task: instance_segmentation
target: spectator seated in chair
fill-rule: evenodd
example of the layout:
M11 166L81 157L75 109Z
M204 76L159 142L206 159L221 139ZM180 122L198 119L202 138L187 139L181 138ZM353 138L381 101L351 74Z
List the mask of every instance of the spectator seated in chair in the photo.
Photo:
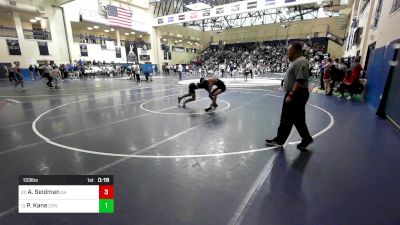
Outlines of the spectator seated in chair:
M355 61L351 64L350 69L350 71L348 72L343 80L344 81L340 84L338 89L340 93L340 97L344 97L344 93L347 92L351 95L346 99L352 99L354 94L360 94L364 92L364 86L360 81L360 75L363 68L362 67L360 63L360 59L359 57L355 59Z

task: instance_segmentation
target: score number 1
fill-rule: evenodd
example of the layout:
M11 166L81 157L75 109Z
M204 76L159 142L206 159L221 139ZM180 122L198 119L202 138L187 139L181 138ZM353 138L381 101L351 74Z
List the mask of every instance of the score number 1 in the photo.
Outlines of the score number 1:
M99 212L102 213L114 213L114 189L113 185L100 185L99 188Z

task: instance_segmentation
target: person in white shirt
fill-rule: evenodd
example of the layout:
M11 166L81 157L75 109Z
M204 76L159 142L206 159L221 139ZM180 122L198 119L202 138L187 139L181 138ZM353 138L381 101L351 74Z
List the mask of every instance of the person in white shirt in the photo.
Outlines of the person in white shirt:
M138 64L135 64L133 67L134 73L136 77L136 83L139 83L140 81L140 68Z
M221 72L221 75L223 78L225 70L225 66L222 62L222 64L220 64L219 68Z
M179 80L183 79L182 78L182 75L183 67L180 63L178 66Z
M49 64L49 63L47 60L44 65L40 66L40 70L41 69L43 70L43 74L45 75L42 75L48 79L48 82L45 84L50 88L52 87L52 83L51 83L53 79L50 75L50 74L53 69Z

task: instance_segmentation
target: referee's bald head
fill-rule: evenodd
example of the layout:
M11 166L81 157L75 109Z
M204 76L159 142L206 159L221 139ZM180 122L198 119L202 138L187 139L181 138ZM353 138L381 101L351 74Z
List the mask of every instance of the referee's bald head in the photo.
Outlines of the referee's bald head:
M288 57L290 61L293 61L299 57L303 55L303 47L301 43L299 42L292 42L289 47L288 50Z

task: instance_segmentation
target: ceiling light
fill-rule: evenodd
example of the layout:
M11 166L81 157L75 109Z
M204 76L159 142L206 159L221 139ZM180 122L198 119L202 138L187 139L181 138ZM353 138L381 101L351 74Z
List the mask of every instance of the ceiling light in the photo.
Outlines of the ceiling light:
M182 40L179 40L179 42L182 42Z
M106 29L105 31L104 29L104 32L108 32L110 31Z
M32 23L36 23L38 21L34 19L30 19L31 24Z
M135 32L131 32L131 34L135 34Z
M176 43L179 42L175 40L174 42Z
M87 27L88 30L93 30L93 28L91 27Z
M97 26L93 26L94 29L98 29L100 27L96 25Z
M139 35L139 37L142 37L142 35Z
M125 35L129 35L129 33L125 33Z
M113 28L111 28L110 31L115 31L115 29Z
M40 21L43 19L40 17L35 17L35 20Z
M167 41L167 39L163 39L163 41Z

